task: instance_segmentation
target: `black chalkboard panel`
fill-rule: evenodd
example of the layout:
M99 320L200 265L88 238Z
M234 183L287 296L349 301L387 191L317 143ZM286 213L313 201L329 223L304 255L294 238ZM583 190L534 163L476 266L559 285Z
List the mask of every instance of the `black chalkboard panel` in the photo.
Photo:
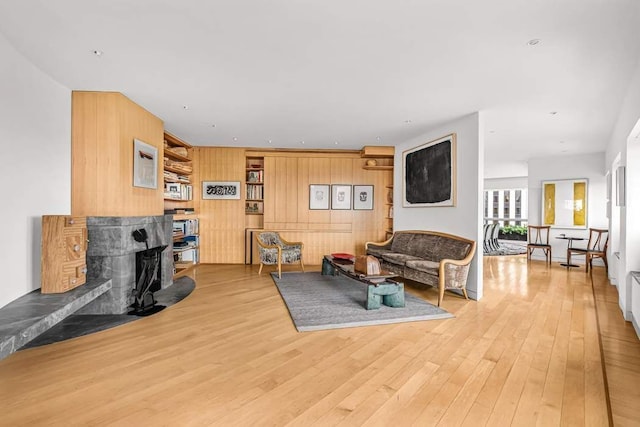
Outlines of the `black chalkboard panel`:
M448 137L405 154L405 204L410 205L427 205L431 204L446 205L453 205L453 187L452 183L453 177L453 138Z

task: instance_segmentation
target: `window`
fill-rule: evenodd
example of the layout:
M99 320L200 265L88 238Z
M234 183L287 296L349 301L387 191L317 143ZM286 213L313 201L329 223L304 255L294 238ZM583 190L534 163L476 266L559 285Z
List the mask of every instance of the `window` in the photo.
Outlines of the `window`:
M527 226L528 206L527 208L528 196L527 189L506 189L502 190L484 190L484 203L483 210L485 223L490 223L499 222L502 226L509 225Z

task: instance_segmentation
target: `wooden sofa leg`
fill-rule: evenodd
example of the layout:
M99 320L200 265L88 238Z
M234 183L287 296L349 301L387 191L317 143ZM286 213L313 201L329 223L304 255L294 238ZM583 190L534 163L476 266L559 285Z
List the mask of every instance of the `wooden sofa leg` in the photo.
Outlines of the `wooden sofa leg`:
M445 292L444 286L440 286L439 289L438 303L438 307L440 306L444 296L444 290Z
M305 272L304 264L302 258L300 260L301 267L303 272Z
M466 300L469 300L467 293L466 288L462 288L462 291L464 296Z
M258 274L261 275L261 274L264 264L260 263L260 266Z

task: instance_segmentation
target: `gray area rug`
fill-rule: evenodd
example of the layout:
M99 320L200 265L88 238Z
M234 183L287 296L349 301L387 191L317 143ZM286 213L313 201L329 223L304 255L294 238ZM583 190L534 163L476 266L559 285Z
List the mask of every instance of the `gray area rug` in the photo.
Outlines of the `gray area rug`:
M494 251L486 252L485 251L484 255L489 256L495 256L516 255L525 254L527 250L526 247L528 242L524 241L519 241L499 240L499 249Z
M365 310L365 303L368 285L343 276L324 276L317 272L304 273L292 272L286 272L282 274L282 279L278 279L277 273L272 273L272 277L288 309L292 319L298 331L310 331L417 321L453 318L453 315L444 310L410 294L405 291L405 308L392 308L383 305L379 310Z

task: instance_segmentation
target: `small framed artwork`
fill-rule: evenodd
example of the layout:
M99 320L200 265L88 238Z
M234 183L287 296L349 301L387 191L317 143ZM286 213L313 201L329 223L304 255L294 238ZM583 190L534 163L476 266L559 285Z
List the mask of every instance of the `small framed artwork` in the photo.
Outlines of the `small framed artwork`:
M133 179L133 186L152 189L157 189L157 174L158 152L157 148L138 139L134 139Z
M328 210L330 206L329 185L319 184L311 184L309 187L309 210Z
M331 185L331 210L350 210L352 198L351 199L352 185L347 185L338 184L336 185Z
M353 210L373 210L374 185L353 185Z
M240 200L240 181L232 182L208 181L202 181L202 200Z

